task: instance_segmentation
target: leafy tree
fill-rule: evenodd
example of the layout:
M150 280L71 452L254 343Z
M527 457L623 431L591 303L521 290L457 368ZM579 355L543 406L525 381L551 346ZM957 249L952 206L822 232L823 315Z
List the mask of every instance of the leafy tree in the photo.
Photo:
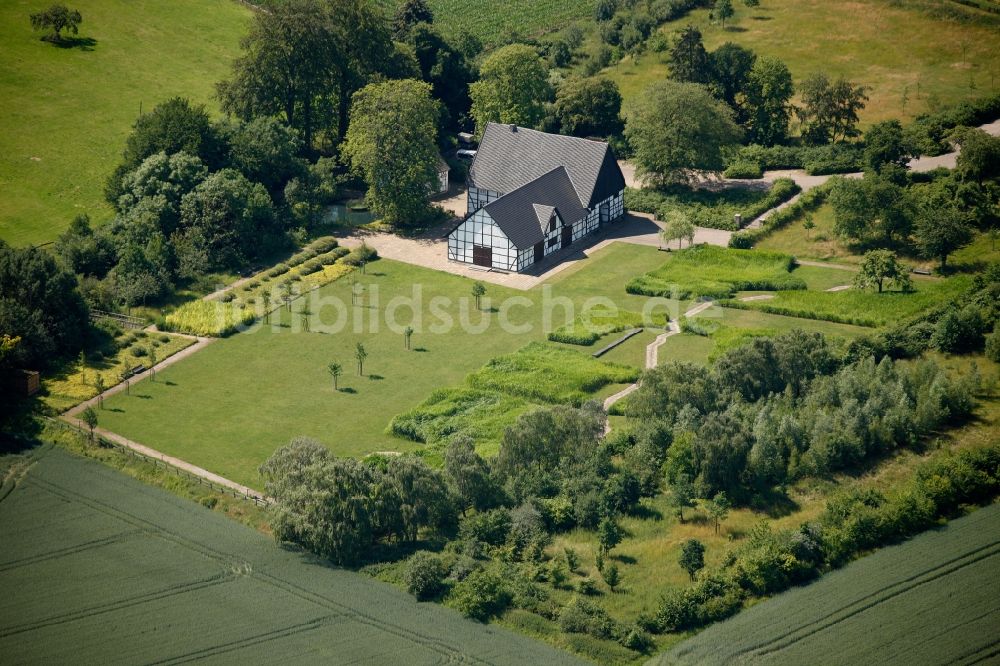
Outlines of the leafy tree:
M687 474L679 474L675 482L669 486L671 493L670 500L671 504L675 509L680 522L684 523L683 509L694 506L695 494L695 490L690 478Z
M932 185L927 187L917 207L915 230L915 242L923 257L940 259L940 269L943 273L947 267L947 259L950 254L971 242L973 233L968 214L955 202L943 188Z
M89 326L88 308L79 293L76 277L68 270L60 265L52 255L42 249L32 248L12 248L0 239L0 331L12 338L20 338L20 343L8 349L6 361L8 365L24 367L47 367L59 359L70 357L82 348Z
M293 179L303 177L307 169L307 164L299 155L303 148L302 142L295 130L273 118L254 118L249 122L227 125L226 130L230 165L239 171L250 181L264 184L273 200L281 200L287 183Z
M413 80L371 84L355 94L351 114L351 122L342 151L355 173L363 176L368 184L367 202L372 209L391 223L403 225L417 223L426 219L429 213L429 198L437 183L437 127L440 107L432 97L430 85Z
M743 111L740 97L745 93L748 79L758 57L753 51L731 42L726 42L710 54L711 75L711 86L717 95L724 101L739 115Z
M182 152L199 159L209 170L222 166L224 155L224 143L211 122L208 114L203 105L192 105L188 99L175 97L156 106L151 112L141 115L137 120L127 140L121 163L106 184L105 195L110 204L117 206L119 197L123 194L122 183L125 174L139 166L146 159L161 152L168 156Z
M794 90L791 73L785 64L776 57L765 56L756 59L747 78L745 98L748 132L752 140L763 145L773 145L786 140L792 111L791 100Z
M487 293L486 287L483 283L479 281L475 281L472 286L472 294L475 300L477 310L480 309L481 298Z
M358 342L356 345L355 354L355 358L357 362L358 374L362 376L364 375L363 370L364 363L368 356L368 353L362 343Z
M423 23L431 24L434 20L434 15L426 0L405 0L399 7L394 16L392 24L394 36L398 39L405 39L416 24Z
M532 127L537 126L544 116L544 103L549 100L551 94L546 67L534 48L523 44L513 44L499 48L490 54L481 64L479 81L470 85L470 96L472 100L471 114L475 120L477 135L481 137L488 122L495 122Z
M155 367L158 361L156 354L154 349L149 349L148 353L150 373L150 381L155 382L156 371Z
M181 200L181 235L194 246L204 250L208 269L240 269L285 241L269 195L262 185L248 181L242 174L232 169L224 169L211 174Z
M909 290L911 283L907 270L897 259L896 254L889 250L873 250L865 253L854 282L857 288L864 289L877 286L878 293L882 293L885 281L903 291Z
M115 263L115 248L108 233L96 232L91 227L89 216L82 214L75 217L67 230L58 237L55 243L55 252L66 266L78 274L103 278Z
M993 332L986 337L985 344L985 355L991 360L996 363L1000 363L1000 322L994 325Z
M511 601L512 595L507 577L493 567L478 568L472 572L464 579L455 585L449 597L450 604L466 616L484 622L490 617L503 611Z
M418 551L411 556L407 562L404 574L404 581L408 592L421 601L431 600L439 596L444 588L448 570L440 557L427 551Z
M394 457L390 459L385 472L385 476L395 500L396 505L393 509L398 510L400 535L409 541L416 541L420 527L428 527L440 530L448 530L457 524L457 517L454 503L448 492L443 474L438 470L433 469L422 459L412 455Z
M444 456L444 470L450 487L459 500L462 511L471 508L481 511L491 508L497 504L498 490L490 474L490 470L485 460L476 453L472 440L465 437L456 437L447 446Z
M687 240L690 246L693 242L696 228L686 213L679 209L669 210L666 215L665 226L661 231L660 235L664 243L669 245L670 241L677 240L679 250L683 240Z
M679 561L680 565L689 575L692 581L695 580L697 572L704 568L704 559L705 547L703 543L696 539L689 539L682 544L682 549Z
M824 73L816 73L802 82L800 90L802 105L797 112L802 124L802 135L806 140L816 144L841 141L857 136L861 133L857 130L858 114L868 100L866 87L854 84L842 77L832 83Z
M957 136L961 149L956 159L956 170L963 179L977 182L981 184L985 181L1000 176L1000 137L995 137L978 128L971 128L960 131Z
M617 85L609 79L594 77L590 78L573 78L566 81L557 88L554 110L562 132L573 136L586 137L596 136L605 137L619 133L623 127L620 117L622 98Z
M390 42L388 26L375 6L363 0L290 0L270 7L268 12L257 12L249 33L242 42L244 53L233 63L232 79L218 83L218 93L224 110L245 120L260 116L283 115L286 124L299 130L306 148L312 147L317 130L330 128L336 131L335 138L342 139L347 131L350 99L394 52Z
M744 0L744 3L746 7L753 8L758 7L760 4L760 0Z
M62 4L57 3L42 11L30 15L30 22L33 30L49 30L48 34L42 37L43 40L59 43L63 41L62 31L72 32L74 35L78 34L78 29L83 20L81 13L77 10L72 10Z
M618 0L599 0L595 8L595 19L599 22L608 21L613 17L618 8Z
M94 437L94 431L98 424L98 414L92 407L88 406L82 411L80 416L83 423L88 426L90 433L90 439L93 443Z
M878 241L887 244L905 240L911 232L914 214L913 199L908 191L893 181L888 174L867 173L863 179L838 179L831 190L829 201L835 213L835 230L840 236L865 243Z
M901 123L895 119L877 123L869 128L865 135L865 146L863 160L865 169L880 174L886 167L905 168L915 151L909 146L904 134Z
M613 593L620 582L620 572L617 564L613 562L599 569L605 582Z
M332 377L335 391L338 390L338 378L342 375L343 369L342 365L337 362L330 362L327 367L329 373Z
M443 104L446 113L442 113L441 127L453 130L461 128L470 109L471 101L469 94L469 86L475 79L474 67L465 53L457 46L445 39L435 27L426 23L419 23L411 29L407 43L412 46L420 71L420 77L426 82L431 84L434 96Z
M181 214L180 208L182 198L206 179L208 170L200 159L184 152L180 152L169 155L161 151L146 158L134 169L123 174L119 189L120 195L115 204L123 222L127 224L137 209L142 209L140 215L154 215L157 228L165 237L169 237L179 225Z
M714 16L721 21L722 26L725 27L725 21L735 15L735 11L731 0L715 0L713 11Z
M686 26L679 35L670 51L670 68L671 78L678 82L709 84L712 79L712 69L710 60L703 43L700 31L692 26Z
M324 446L313 440L301 437L292 440L288 445L277 450L260 468L267 494L275 500L272 510L272 530L277 540L296 543L339 564L355 564L367 551L374 537L372 518L375 508L371 496L376 471L355 459L335 459Z
M728 516L731 506L725 492L718 492L712 499L705 502L707 512L714 522L715 534L719 533L721 522L725 520Z
M413 326L407 326L404 330L403 334L404 336L404 345L406 350L410 350L411 346L411 338L414 332Z
M616 547L621 542L624 537L624 531L618 522L612 517L604 517L598 526L598 539L601 552L606 554Z
M713 98L704 87L696 84L664 81L652 85L641 95L631 101L627 112L625 134L634 151L639 174L653 176L661 180L684 180L688 172L695 169L717 170L723 167L722 149L739 141L742 133L733 120L733 113L725 104Z

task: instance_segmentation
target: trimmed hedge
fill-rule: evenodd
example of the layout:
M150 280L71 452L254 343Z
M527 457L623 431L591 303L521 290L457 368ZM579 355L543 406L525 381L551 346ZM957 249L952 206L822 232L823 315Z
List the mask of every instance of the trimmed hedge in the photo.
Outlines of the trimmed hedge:
M773 213L756 229L745 229L733 234L730 238L729 247L737 249L749 249L756 243L775 231L797 220L806 213L818 209L826 200L832 188L832 182L828 182L804 193L798 200L786 207Z

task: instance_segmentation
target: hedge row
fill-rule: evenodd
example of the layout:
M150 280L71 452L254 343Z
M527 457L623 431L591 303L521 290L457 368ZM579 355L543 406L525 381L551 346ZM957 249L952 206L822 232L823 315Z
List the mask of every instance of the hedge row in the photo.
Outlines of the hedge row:
M832 182L827 182L803 194L798 200L786 207L773 213L756 229L745 229L733 234L729 242L729 247L739 249L748 249L773 232L790 224L806 213L818 209L826 200L832 188Z

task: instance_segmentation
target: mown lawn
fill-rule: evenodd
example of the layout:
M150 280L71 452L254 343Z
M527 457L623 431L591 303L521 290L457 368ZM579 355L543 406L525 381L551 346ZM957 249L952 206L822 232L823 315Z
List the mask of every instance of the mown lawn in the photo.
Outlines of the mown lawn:
M868 105L860 115L863 126L892 117L909 119L940 104L949 104L990 93L1000 72L1000 51L996 47L1000 34L996 27L934 18L919 10L883 0L853 0L849 2L829 2L825 0L765 0L759 8L748 9L740 2L733 2L737 15L725 28L709 22L709 9L698 10L662 28L667 35L691 23L701 29L707 49L713 50L728 40L752 49L759 54L779 57L788 65L797 84L813 73L822 71L834 78L841 75L870 88ZM649 52L636 59L628 58L605 72L618 83L626 100L637 95L650 83L668 77L667 55Z
M260 484L256 468L279 446L298 434L314 437L341 455L360 455L383 450L416 450L422 445L384 433L391 417L418 405L436 389L463 385L465 377L493 358L546 338L543 298L564 300L553 308L549 324L553 329L566 323L567 303L579 308L591 298L604 297L624 308L641 311L647 298L623 293L626 277L661 264L663 256L655 248L615 243L584 263L585 269L568 269L548 286L524 293L489 285L483 313L474 312L468 279L388 260L375 262L358 279L366 288L357 308L351 308L350 282L342 280L314 292L321 297L338 299L355 316L345 329L335 333L322 333L323 325L332 326L339 316L335 305L295 300L292 313L282 309L272 323L220 341L158 374L158 381L137 383L130 396L118 395L106 401L100 425L132 439L252 486ZM392 332L385 324L386 309L395 308L400 330L413 319L409 309L392 305L395 298L414 294L419 290L421 324L413 323L412 351L405 351L402 331ZM511 308L508 321L530 330L505 330L499 324L503 299L513 296L529 297L534 306ZM430 308L436 296L453 300L443 311L456 325L441 332ZM357 374L354 352L359 341L368 351L363 377ZM326 366L336 360L345 370L336 392ZM479 334L462 329L463 316L471 328L486 318L491 324ZM311 332L302 331L302 306L310 307ZM377 332L371 327L372 316L379 323Z
M48 4L26 0L9 0L0 4L0 95L5 113L0 114L0 238L15 245L38 244L53 240L77 214L85 213L102 222L112 214L102 195L105 180L119 160L127 135L141 108L145 112L172 96L185 96L215 111L214 84L226 75L250 16L250 10L233 0L83 0L69 4L84 15L77 46L65 49L39 40L40 33L32 32L27 16Z

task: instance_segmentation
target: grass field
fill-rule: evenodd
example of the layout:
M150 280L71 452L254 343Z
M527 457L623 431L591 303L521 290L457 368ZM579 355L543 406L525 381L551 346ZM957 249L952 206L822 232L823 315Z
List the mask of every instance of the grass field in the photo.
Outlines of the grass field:
M222 340L160 373L156 383L142 382L133 387L132 396L117 395L106 401L100 425L120 434L251 486L259 485L257 467L277 448L296 435L308 435L325 443L340 455L361 455L380 450L414 450L421 445L384 433L391 418L420 404L438 388L462 385L466 376L494 358L545 338L542 288L520 293L490 285L482 313L475 312L470 293L471 280L384 259L368 267L367 275L358 275L365 292L356 309L351 307L350 285L344 279L313 292L319 299L335 299L354 315L352 323L338 332L322 332L324 323L331 327L340 316L335 303L297 299L291 312L281 309L270 323ZM565 297L578 308L590 297L603 296L629 310L641 311L647 298L624 293L622 286L634 273L649 270L663 262L656 248L615 243L584 263L586 269L569 268L552 281L551 298ZM398 330L387 328L384 316L395 297L413 297L419 288L421 325L414 323L413 351L405 351L401 329L413 316L407 308L397 308ZM528 331L500 327L501 312L484 312L514 295L530 298L535 306L511 308L508 320L515 325L528 325ZM430 307L437 296L453 301L444 311L455 325L440 333ZM356 372L354 356L356 343L363 342L369 354L362 378ZM552 310L551 329L562 325L576 314L556 305ZM336 360L345 370L336 392L326 366ZM309 334L301 330L302 307L312 311ZM485 319L491 324L480 333L464 331L462 321L468 322L469 331ZM372 316L379 324L377 332L370 326Z
M953 522L939 530L925 533L902 545L887 548L827 576L807 587L795 589L747 610L685 642L654 662L661 664L700 664L971 663L995 661L998 653L997 630L1000 625L1000 505L994 504Z
M178 662L197 659L231 663L293 659L297 661L434 664L457 661L483 661L491 663L578 663L568 655L496 627L485 628L437 605L415 603L410 596L363 576L321 564L293 551L281 549L264 536L201 507L127 477L96 462L75 456L57 448L35 450L35 461L10 494L0 501L0 530L4 534L0 574L0 652L9 663L122 663Z
M791 291L777 292L772 299L749 302L723 301L723 305L797 317L814 318L865 326L879 326L902 320L938 305L946 304L968 288L971 281L965 276L958 276L946 279L914 279L914 290L906 293L894 290L881 293L875 291L851 289L837 292L813 291Z
M995 27L944 20L887 0L853 0L849 2L830 2L823 0L768 0L752 10L733 2L738 16L724 28L709 22L707 9L698 10L661 28L668 34L690 23L700 28L709 51L729 41L751 48L758 54L780 57L789 67L797 84L819 70L833 77L841 76L870 87L870 100L860 116L863 126L892 117L907 119L933 108L935 104L948 104L990 93L1000 84L1000 51L996 47L1000 33ZM626 100L637 95L650 83L668 76L665 54L647 53L636 59L628 58L605 72L618 83ZM933 4L946 5L951 3L941 0Z
M792 273L793 261L789 255L748 250L737 250L701 245L673 253L666 263L654 270L632 279L625 287L630 293L681 298L702 296L714 298L723 298L737 291L749 290L805 289L808 285Z
M251 12L234 0L82 0L71 4L84 18L76 47L61 48L40 40L30 27L28 15L43 5L25 0L0 2L0 94L5 111L0 117L0 238L16 245L37 244L53 240L77 214L84 213L101 222L112 215L102 197L103 184L120 158L126 137L141 108L147 112L160 102L174 96L186 96L215 110L214 84L226 75Z

